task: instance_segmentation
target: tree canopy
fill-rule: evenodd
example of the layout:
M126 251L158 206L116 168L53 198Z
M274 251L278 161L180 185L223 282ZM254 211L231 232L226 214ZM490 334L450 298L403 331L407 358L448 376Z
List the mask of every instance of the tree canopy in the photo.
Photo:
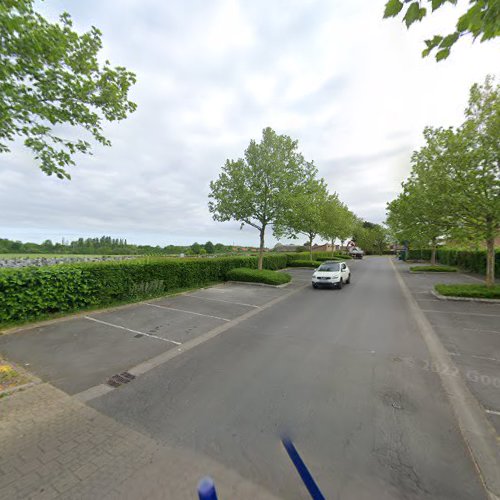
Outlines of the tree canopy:
M444 129L426 128L424 133L426 144L412 156L412 172L410 177L403 185L403 191L398 198L388 205L388 223L395 233L413 242L425 240L435 246L438 237L450 237L458 241L469 241L487 243L487 260L486 283L491 286L494 282L495 250L495 239L500 233L500 132L500 88L489 75L483 85L472 85L469 102L465 112L465 121L460 127Z
M99 62L99 53L102 47L101 32L95 27L80 35L73 30L72 19L68 13L61 14L59 22L51 23L33 9L34 0L3 0L0 4L0 152L8 152L10 143L18 137L24 138L24 145L32 151L42 171L49 175L55 174L59 178L71 178L66 168L75 164L74 155L79 153L91 154L91 144L85 138L76 138L82 132L102 145L110 145L110 141L103 135L103 121L121 120L136 109L136 105L128 98L129 91L136 80L135 75L122 66L112 67L109 61Z
M421 54L424 58L436 50L435 59L439 61L448 58L453 45L462 37L469 35L481 42L500 36L500 0L469 0L469 7L457 20L455 31L446 35L436 35L431 39L425 40L426 47ZM401 14L408 29L414 23L423 19L428 15L430 9L432 13L447 4L457 5L457 0L422 0L418 1L406 0L388 0L385 5L384 18L395 17Z
M273 226L273 233L278 236L286 225L286 219L292 200L303 192L303 188L315 178L317 171L312 162L307 162L298 150L298 142L285 135L279 135L269 127L263 130L261 142L251 141L244 153L244 157L236 160L227 160L217 180L210 183L209 209L216 221L234 220L256 228L260 234L259 269L262 268L265 232L269 226Z

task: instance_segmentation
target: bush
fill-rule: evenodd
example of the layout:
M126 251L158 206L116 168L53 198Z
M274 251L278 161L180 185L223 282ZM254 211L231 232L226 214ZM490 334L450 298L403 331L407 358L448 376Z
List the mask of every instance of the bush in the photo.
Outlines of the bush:
M481 298L500 299L500 285L495 285L492 287L487 287L481 284L437 284L434 289L440 294L447 296Z
M456 267L441 265L431 266L427 266L423 265L425 266L412 266L410 267L410 271L415 272L457 272L458 269Z
M288 274L270 270L259 270L248 268L237 268L229 270L226 276L226 280L236 281L255 282L273 285L278 285L287 283L291 280L291 276Z
M5 269L0 271L0 323L33 320L53 313L68 312L90 307L104 307L114 303L135 301L160 295L182 288L196 287L225 280L227 272L234 268L244 267L257 269L257 257L239 256L233 257L180 259L156 257L135 260L66 264L43 267L30 267L15 269ZM264 268L273 270L287 267L287 255L271 255L264 255Z
M292 261L288 263L288 267L299 267L316 268L318 267L323 263L318 261L302 260L292 260Z
M317 261L332 260L338 259L343 260L348 260L352 258L348 254L336 251L338 252L334 252L333 258L331 252L313 252L313 259ZM289 263L294 260L309 260L310 256L309 252L301 252L299 253L290 253L286 254L289 260Z
M455 266L468 271L484 275L486 271L486 251L482 250L477 251L471 250L462 250L443 248L438 248L436 256L438 263L444 265ZM423 249L421 250L410 250L408 259L413 260L430 260L431 256L431 249ZM500 278L500 252L496 252L495 276Z
M431 256L431 250L429 249L410 249L408 252L407 260L429 260L430 262Z

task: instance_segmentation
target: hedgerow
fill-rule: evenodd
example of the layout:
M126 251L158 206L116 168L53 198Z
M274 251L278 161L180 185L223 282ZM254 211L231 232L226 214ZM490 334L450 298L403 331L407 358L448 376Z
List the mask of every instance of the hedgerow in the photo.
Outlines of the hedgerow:
M437 261L441 264L445 265L456 266L464 270L481 274L485 274L486 270L486 251L461 250L444 248L439 248L436 253ZM422 250L410 250L408 257L411 260L430 260L431 256L431 249L424 249ZM497 251L496 255L495 270L496 277L500 277L500 252Z
M293 260L288 263L288 267L299 267L316 268L318 267L323 263L318 261L302 260Z
M114 303L126 301L132 302L178 289L200 286L210 283L225 280L227 274L231 269L240 267L257 268L257 258L248 256L192 259L152 258L136 260L87 263L65 264L43 267L29 267L17 269L8 269L0 271L0 323L6 323L30 320L53 313L68 312L95 306L106 306ZM274 270L285 268L288 262L287 255L264 255L263 268Z
M287 283L291 280L291 276L285 273L268 270L261 270L246 268L237 268L229 270L226 276L227 280L237 281L256 282L274 285L278 285Z
M313 259L319 261L323 260L336 260L334 259L348 260L352 258L348 254L337 251L333 255L333 259L332 258L332 252L313 252ZM309 260L310 256L309 252L298 252L296 253L288 253L289 262L295 260Z

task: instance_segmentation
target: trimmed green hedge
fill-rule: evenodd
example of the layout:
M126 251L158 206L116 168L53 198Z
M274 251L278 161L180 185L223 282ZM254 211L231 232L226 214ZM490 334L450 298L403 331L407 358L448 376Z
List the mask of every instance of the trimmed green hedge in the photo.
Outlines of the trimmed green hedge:
M313 259L317 261L330 260L340 259L341 260L350 260L351 258L349 255L341 252L334 252L333 259L331 252L313 252ZM289 261L298 260L309 260L310 256L309 252L300 252L296 253L289 253L287 254Z
M481 284L439 284L435 286L436 291L442 295L447 296L478 298L500 299L500 285L496 285L492 287L487 287Z
M279 285L287 283L291 280L291 276L288 274L270 270L259 270L247 268L237 268L229 270L226 276L227 280L238 281L255 282L273 285Z
M318 267L323 263L318 261L302 260L293 260L288 263L288 267L299 267L316 268Z
M428 266L424 265L421 265L417 266L412 266L410 267L410 271L415 272L438 272L436 273L443 272L457 272L458 269L455 267L443 265Z
M179 259L157 257L137 260L66 264L43 267L29 267L17 269L7 269L0 271L0 323L8 323L31 320L54 313L68 312L89 307L105 306L115 303L127 301L135 301L160 295L176 289L194 287L225 280L227 274L231 269L240 267L257 268L257 258L248 256L235 257ZM264 268L274 270L287 267L288 260L286 255L273 254L264 256Z
M452 266L456 266L462 269L480 274L486 274L486 251L459 250L443 248L437 248L437 260L440 264ZM431 256L431 249L424 249L422 250L410 250L408 257L411 260L430 260ZM500 278L500 252L497 250L495 265L495 276Z

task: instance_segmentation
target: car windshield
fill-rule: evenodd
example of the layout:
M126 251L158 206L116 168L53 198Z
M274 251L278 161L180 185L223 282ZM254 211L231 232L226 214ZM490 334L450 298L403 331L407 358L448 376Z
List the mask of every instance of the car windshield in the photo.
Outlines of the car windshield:
M340 264L338 263L334 263L330 264L325 264L321 265L318 269L318 271L327 272L335 272L340 270Z

